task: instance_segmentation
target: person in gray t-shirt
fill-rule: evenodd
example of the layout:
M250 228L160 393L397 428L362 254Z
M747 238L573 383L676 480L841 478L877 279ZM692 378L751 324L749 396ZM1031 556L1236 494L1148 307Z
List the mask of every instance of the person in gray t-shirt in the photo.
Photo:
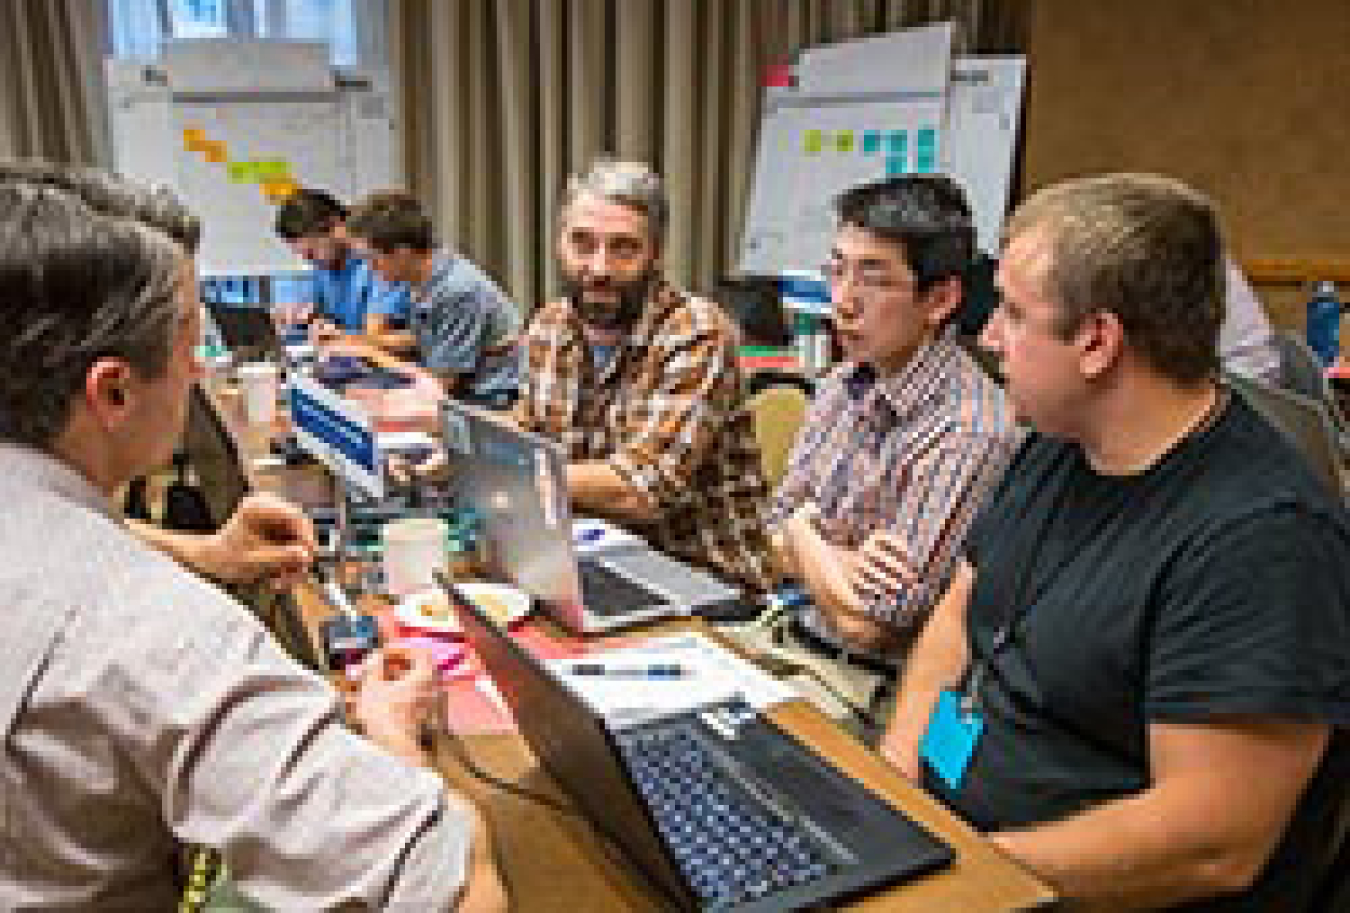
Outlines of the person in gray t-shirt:
M516 399L520 370L516 336L522 323L518 308L479 267L437 243L430 220L414 197L402 192L381 192L368 197L351 210L346 229L375 271L388 282L407 281L414 291L408 333L419 363L441 379L449 395L492 408L508 408Z

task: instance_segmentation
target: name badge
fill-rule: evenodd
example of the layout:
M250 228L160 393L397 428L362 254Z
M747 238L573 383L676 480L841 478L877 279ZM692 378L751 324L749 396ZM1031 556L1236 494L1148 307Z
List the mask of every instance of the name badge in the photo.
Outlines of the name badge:
M931 715L920 746L920 756L951 790L958 791L982 734L984 726L982 714L977 710L963 708L963 696L958 690L943 689Z

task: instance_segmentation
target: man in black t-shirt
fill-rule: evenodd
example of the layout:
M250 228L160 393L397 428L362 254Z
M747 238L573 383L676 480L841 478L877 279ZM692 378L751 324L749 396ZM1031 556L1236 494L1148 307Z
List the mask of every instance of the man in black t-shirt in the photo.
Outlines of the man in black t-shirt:
M1148 175L1117 175L1067 182L1034 195L1013 216L997 280L1003 298L982 339L1000 357L1010 399L1035 429L969 535L964 564L913 650L882 752L1085 909L1314 910L1329 879L1350 772L1350 531L1344 512L1283 438L1216 380L1224 266L1216 217L1207 199L1181 184Z

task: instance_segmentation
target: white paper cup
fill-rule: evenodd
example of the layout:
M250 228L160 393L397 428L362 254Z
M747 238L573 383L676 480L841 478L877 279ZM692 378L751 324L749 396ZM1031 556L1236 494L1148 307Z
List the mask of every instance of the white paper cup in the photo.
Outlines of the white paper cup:
M246 421L251 424L271 424L275 419L279 380L279 368L274 364L262 362L241 364L236 371L244 399Z
M446 522L438 518L409 518L388 522L381 529L383 547L382 559L386 591L393 595L405 595L437 585L432 571L446 569L446 545L448 529Z

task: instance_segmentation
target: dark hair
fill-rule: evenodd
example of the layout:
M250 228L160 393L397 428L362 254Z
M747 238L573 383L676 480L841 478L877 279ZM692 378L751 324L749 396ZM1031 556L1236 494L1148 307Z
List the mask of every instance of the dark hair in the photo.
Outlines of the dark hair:
M327 235L335 224L343 222L347 216L347 210L333 195L321 190L302 187L291 195L279 206L275 222L275 233L284 240L291 241L306 237Z
M130 219L97 213L73 194L50 187L16 182L0 186L0 300L5 308L7 329L0 337L0 413L3 419L1 438L45 449L67 424L71 405L95 360L107 357L122 358L146 379L162 376L170 358L180 317L177 295L183 251L167 235Z
M725 279L718 283L714 297L740 328L743 344L781 347L791 345L792 335L775 279L767 277L748 276Z
M95 212L102 215L132 219L167 235L193 256L198 251L201 235L201 221L170 188L160 185L143 184L100 169L68 166L37 160L0 161L0 184L19 183L51 187L70 193Z
M940 175L906 175L853 187L836 197L835 206L841 224L862 229L901 246L916 280L916 291L923 292L937 282L962 273L973 256L975 233L970 208L960 187L948 177Z
M1090 314L1109 310L1119 318L1129 344L1161 375L1186 386L1214 375L1218 369L1218 337L1224 309L1225 265L1219 219L1211 201L1200 192L1176 180L1157 175L1122 173L1067 181L1039 191L1023 203L1008 220L1007 238L1038 232L1050 247L1049 262L1041 278L1043 293L1059 307L1059 333L1067 339Z
M354 207L347 220L347 230L350 235L362 239L377 251L388 253L400 248L407 248L418 251L429 251L436 247L435 232L431 221L415 197L405 191L383 191L369 195Z

